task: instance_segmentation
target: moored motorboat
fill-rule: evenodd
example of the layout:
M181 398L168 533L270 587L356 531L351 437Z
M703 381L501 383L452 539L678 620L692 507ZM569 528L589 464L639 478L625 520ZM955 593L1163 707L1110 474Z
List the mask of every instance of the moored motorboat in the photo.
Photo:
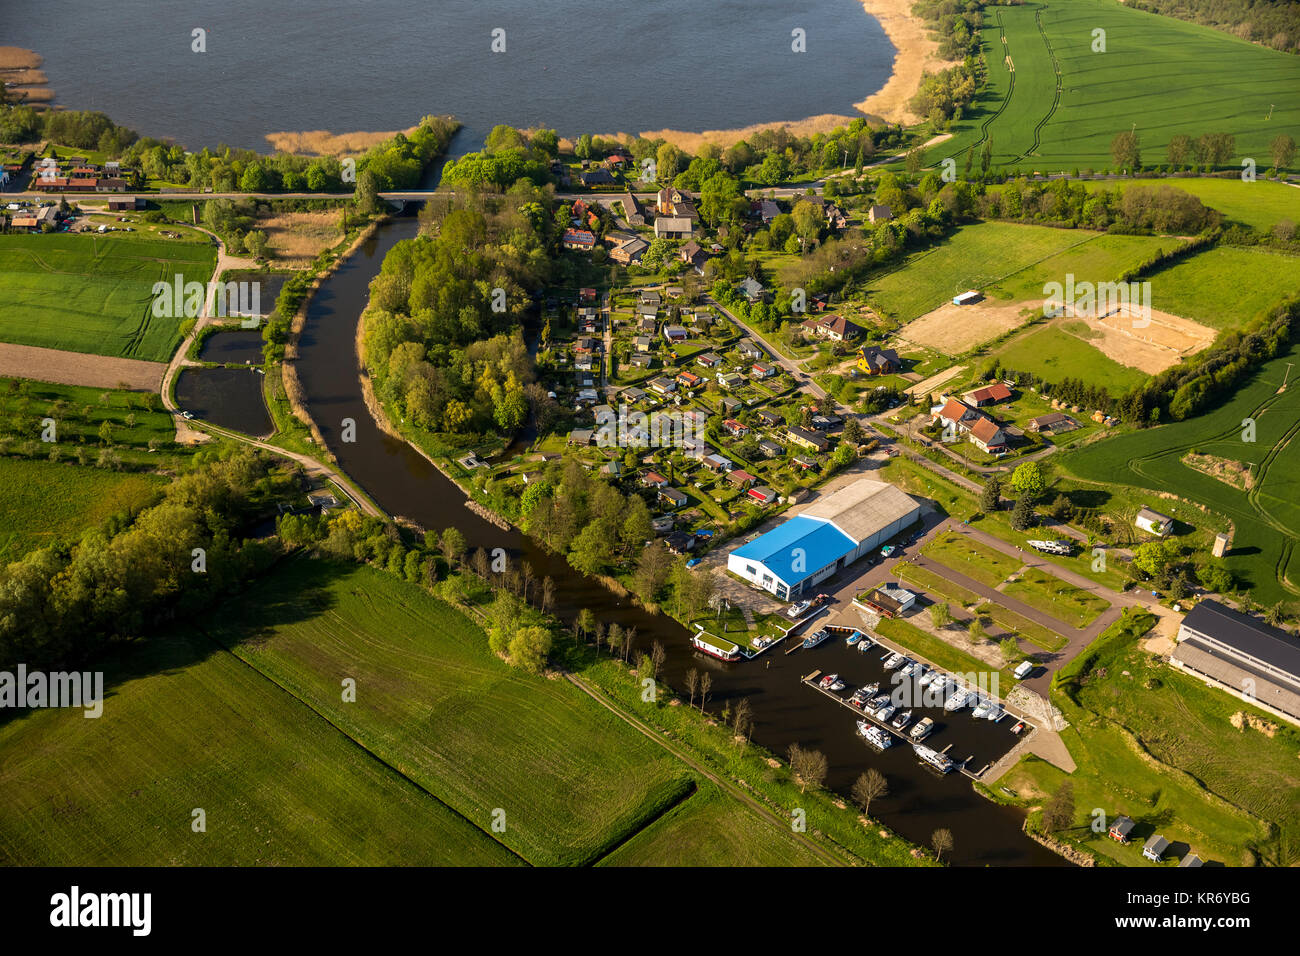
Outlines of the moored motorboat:
M888 749L895 742L891 734L879 727L864 720L857 723L858 730L868 743L880 750Z
M859 643L863 636L860 632L855 630L850 633L846 638L846 645L850 646L854 646Z
M886 703L875 711L873 715L876 719L882 722L888 722L895 713L897 709L892 703Z
M970 695L968 691L959 688L946 702L944 706L945 711L954 712L964 708L969 703Z
M952 760L944 754L920 744L913 744L914 751L921 760L943 773L951 771L955 766Z
M912 720L912 710L906 710L897 714L889 723L894 729L901 730L905 729Z
M865 652L871 649L875 646L875 642L869 637L865 635L862 635L857 645L859 652Z
M886 670L894 670L904 663L906 657L900 653L894 652L885 660L883 665Z
M909 733L913 740L918 741L925 739L934 729L934 723L933 719L929 717L925 717L916 724Z
M807 649L814 648L827 639L831 634L825 629L820 629L805 637L802 643L802 647Z

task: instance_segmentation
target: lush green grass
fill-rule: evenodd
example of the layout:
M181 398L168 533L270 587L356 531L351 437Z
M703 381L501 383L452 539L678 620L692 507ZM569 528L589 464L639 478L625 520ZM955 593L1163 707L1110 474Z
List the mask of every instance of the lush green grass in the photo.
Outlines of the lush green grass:
M104 866L201 865L509 865L519 860L501 845L353 743L345 735L255 671L187 627L143 645L128 657L126 667L107 674L103 716L87 720L80 710L42 710L0 724L0 861L7 865ZM192 832L192 810L205 811L206 833Z
M35 548L78 540L85 530L118 513L135 511L152 504L166 480L157 476L114 472L68 463L0 458L0 485L6 489L0 500L0 562L10 561Z
M1047 382L1057 383L1067 378L1080 379L1102 385L1113 395L1119 396L1144 383L1148 377L1143 371L1121 364L1108 357L1081 337L1072 334L1059 324L1037 324L1018 333L993 354L1001 360L1003 367L1038 375Z
M1071 776L1078 824L1068 835L1123 863L1144 866L1139 854L1142 840L1157 831L1173 842L1185 842L1203 858L1233 865L1248 864L1247 849L1270 865L1293 865L1300 857L1300 805L1294 798L1300 779L1295 756L1300 746L1300 732L1169 666L1142 650L1136 639L1143 625L1130 625L1127 617L1108 630L1058 678L1051 697L1071 725L1061 734L1078 766ZM1024 761L999 782L1036 804L1057 788L1066 775L1041 761ZM1134 843L1122 848L1088 829L1093 807L1102 809L1110 819L1125 813L1139 824ZM1276 728L1272 737L1249 727L1238 731L1230 722L1232 714L1253 713Z
M1238 223L1266 232L1283 219L1300 224L1300 190L1280 183L1259 179L1254 182L1243 182L1240 177L1226 178L1172 178L1146 179L1126 184L1122 188L1133 186L1170 186L1195 195L1204 203L1222 213L1230 223ZM1090 180L1085 182L1085 188L1092 190L1117 188L1115 182ZM1265 153L1254 157L1262 170L1269 162Z
M706 783L700 791L675 807L601 861L602 866L697 866L720 867L823 866L827 862L794 839L788 827L778 827L720 792L715 786Z
M992 588L999 584L1023 565L1023 561L1005 554L995 548L988 547L965 535L949 531L930 542L925 549L926 556Z
M1191 319L1221 330L1237 328L1300 290L1300 258L1256 248L1217 246L1201 252L1150 276L1153 308Z
M1300 349L1294 349L1265 365L1223 405L1195 418L1151 429L1127 433L1056 456L1055 465L1103 488L1119 483L1159 491L1176 488L1181 497L1200 502L1234 524L1233 550L1226 557L1227 566L1258 602L1269 603L1295 594L1300 580L1300 569L1293 565L1294 545L1300 530L1300 458L1300 444L1291 439L1300 417L1300 390L1292 385L1279 392L1280 386L1298 371L1287 364L1300 364ZM1185 465L1180 459L1191 449L1232 460L1255 463L1255 487L1248 493ZM1256 423L1255 443L1243 442L1242 421L1252 417ZM1207 514L1204 524L1222 525L1223 521Z
M1195 137L1211 131L1235 134L1238 153L1231 163L1253 156L1262 169L1270 165L1268 144L1278 132L1300 128L1300 100L1289 93L1300 86L1300 58L1254 45L1213 29L1132 9L1114 0L1051 0L1047 3L987 8L982 39L992 81L955 128L955 137L930 153L932 163L951 155L962 169L968 148L978 153L985 136L991 137L994 165L1044 171L1111 167L1110 142L1116 134L1137 126L1145 163L1164 163L1168 141L1177 133ZM1094 29L1105 30L1106 52L1093 52ZM1005 34L1016 72L1008 75L1001 38ZM1056 102L1056 78L1050 66L1052 54L1059 65L1061 88Z
M1089 241L1096 233L1003 222L980 222L962 228L934 247L911 256L894 270L871 280L868 294L872 305L884 314L907 322L951 300L953 296L968 289L986 289L1040 261L1051 258L1070 246Z
M1032 300L1041 301L1044 297L1044 284L1051 282L1066 283L1066 275L1074 275L1076 283L1114 281L1126 272L1162 251L1171 251L1181 244L1180 240L1160 237L1099 234L1089 234L1091 238L1048 258L1039 261L1007 277L990 289L991 294L1014 301Z
M214 638L335 724L350 737L478 826L490 828L494 811L504 810L506 827L496 838L534 864L570 864L594 861L684 795L691 785L684 766L563 681L529 676L493 657L481 630L453 608L385 574L364 567L331 573L322 563L300 560L282 570L210 626ZM356 680L356 703L342 701L339 683L346 677Z
M1110 603L1096 594L1074 586L1039 568L1026 568L1015 580L1002 589L1006 595L1069 625L1078 628L1086 627L1110 607Z
M175 436L175 424L170 414L164 411L157 397L142 393L14 379L0 378L0 428L15 438L41 438L45 427L42 421L48 417L55 420L54 442L67 454L72 454L76 445L101 445L100 429L106 422L110 427L110 440L114 445L132 448L146 448L152 440L157 445L171 445Z
M176 275L206 284L215 268L216 251L207 241L201 242L90 235L0 235L0 340L19 344L163 362L167 361L181 340L181 318L159 318L152 315L153 285L159 281L173 282Z

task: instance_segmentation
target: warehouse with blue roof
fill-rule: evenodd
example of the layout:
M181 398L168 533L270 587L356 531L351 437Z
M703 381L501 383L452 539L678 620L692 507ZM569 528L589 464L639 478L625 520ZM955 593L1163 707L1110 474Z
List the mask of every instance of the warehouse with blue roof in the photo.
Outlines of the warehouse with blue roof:
M868 479L861 479L818 501L774 529L733 550L728 557L728 570L785 600L792 600L889 540L920 518L920 505L894 485Z

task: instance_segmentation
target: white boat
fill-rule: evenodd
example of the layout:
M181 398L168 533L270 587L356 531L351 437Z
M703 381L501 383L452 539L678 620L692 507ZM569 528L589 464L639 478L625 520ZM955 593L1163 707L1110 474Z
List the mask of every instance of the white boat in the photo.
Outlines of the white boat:
M865 652L876 646L873 640L865 635L863 635L857 645L859 652Z
M920 665L916 662L907 659L898 672L904 677L911 677L919 666Z
M936 672L927 669L920 677L917 684L922 687L926 687L939 678L940 675Z
M972 716L978 719L984 719L988 712L993 705L988 699L981 697L977 697L972 712Z
M911 730L910 735L913 740L918 741L925 739L934 729L934 723L933 719L929 717L925 717L916 724Z
M857 723L859 733L865 738L867 742L880 750L888 749L894 742L894 738L887 731L864 720Z
M836 675L830 686L829 690L836 692L843 690L847 684L837 676Z
M861 640L863 636L861 632L854 630L846 638L846 644L849 646L854 646Z
M802 648L814 648L827 639L830 635L829 630L821 629L806 636L802 643Z
M822 689L832 691L841 690L845 687L845 683L841 680L838 674L833 673L824 676L820 680L819 685Z
M866 703L869 693L866 688L860 688L855 690L848 700L848 703L852 706L860 708Z
M888 704L890 701L889 695L885 694L873 698L867 702L865 709L869 712L874 712Z
M890 718L894 715L897 709L892 703L886 703L873 713L873 717L882 722L888 722Z
M892 670L898 668L906 660L905 656L900 653L894 652L886 659L883 666L887 670Z
M890 722L890 726L897 730L903 730L909 725L912 719L912 712L908 709L897 714Z
M1041 552L1068 556L1073 554L1074 547L1071 542L1063 541L1029 540L1027 543L1032 547Z
M954 762L944 754L920 744L913 744L914 751L919 758L944 774L954 769Z
M991 721L995 722L1001 719L1004 714L1004 711L1000 704L995 703L991 703L988 711L985 715L985 719Z
M787 616L793 620L796 620L805 614L811 608L812 601L801 601L787 609Z
M968 705L970 697L970 693L963 689L958 689L947 701L944 706L945 711L952 712L958 711Z

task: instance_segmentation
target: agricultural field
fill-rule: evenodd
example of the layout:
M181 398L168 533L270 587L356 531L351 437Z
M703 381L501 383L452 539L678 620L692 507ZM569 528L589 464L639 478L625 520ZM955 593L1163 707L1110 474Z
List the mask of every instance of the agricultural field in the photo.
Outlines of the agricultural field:
M942 242L909 258L897 268L871 280L867 296L879 313L905 321L910 321L950 301L953 296L968 289L986 289L1034 264L1051 257L1076 244L1086 242L1098 234L1082 230L1065 230L1013 223L983 222L963 227Z
M0 776L0 861L6 865L104 866L203 865L510 865L522 862L503 846L362 749L322 717L190 628L145 642L105 677L105 699L99 719L87 719L80 710L44 709L0 722L0 750L5 771ZM193 808L205 811L206 833L191 830Z
M1036 325L1018 334L991 354L999 359L1003 367L1035 374L1049 382L1059 382L1066 378L1075 378L1100 384L1112 395L1119 396L1144 383L1149 376L1139 369L1124 365L1108 357L1078 334L1073 334L1059 323ZM1083 335L1100 334L1086 327L1086 323L1078 321L1073 324L1082 327Z
M166 363L181 340L181 319L152 316L153 284L159 281L173 282L175 276L207 284L215 267L216 251L208 242L88 235L0 235L0 342Z
M1165 664L1144 649L1122 619L1059 675L1051 697L1071 724L1061 735L1079 767L1070 776L1033 757L1023 760L997 783L1035 805L1069 778L1080 817L1069 836L1124 865L1146 865L1139 853L1142 841L1157 831L1174 843L1185 843L1202 858L1230 865L1294 865L1300 857L1300 805L1293 798L1300 781L1295 756L1300 744L1297 730ZM1110 819L1125 813L1138 823L1134 841L1127 848L1089 831L1082 808L1102 807Z
M1093 191L1101 189L1128 188L1132 186L1170 186L1197 196L1206 205L1224 214L1227 222L1239 224L1261 231L1268 231L1282 219L1300 225L1300 189L1260 179L1252 183L1243 182L1239 177L1225 178L1198 178L1170 177L1166 178L1133 180L1125 183L1090 180L1084 182L1085 188ZM1261 166L1266 165L1263 157L1256 157Z
M794 839L788 828L778 828L723 794L714 786L706 785L599 862L601 866L684 866L739 867L825 866L825 861Z
M506 832L493 835L535 866L593 862L691 792L692 782L684 766L562 680L532 677L497 660L488 649L485 634L457 610L373 569L338 566L302 559L293 562L257 587L208 630L217 642L340 729L360 747L391 766L473 824L490 831L494 811L505 811ZM356 680L356 703L342 701L339 683L345 676Z
M1171 251L1182 244L1180 240L1166 237L1115 235L1103 233L1080 233L1090 237L1086 241L1073 245L1056 255L1036 262L1013 274L1009 275L990 288L989 293L997 298L1020 302L1030 300L1040 303L1045 296L1044 287L1049 281L1065 284L1067 275L1073 275L1076 283L1115 281L1127 271L1163 251Z
M157 395L16 379L0 379L0 433L16 439L41 438L44 418L55 419L54 444L66 455L76 454L76 447L104 445L104 433L113 445L144 450L152 441L156 447L170 444L176 434L171 415L163 410Z
M1202 523L1220 529L1230 520L1235 533L1225 562L1243 588L1249 588L1256 603L1268 604L1300 594L1300 567L1294 559L1296 538L1300 531L1300 492L1296 477L1300 470L1300 444L1292 440L1300 418L1300 391L1290 382L1300 361L1300 349L1296 348L1263 365L1226 403L1193 419L1121 435L1055 456L1054 465L1080 479L1104 487L1119 483L1158 492L1176 488L1179 495L1211 510ZM1254 482L1248 492L1188 466L1182 459L1192 450L1250 466ZM1249 417L1255 421L1254 441L1248 443L1242 422Z
M1112 166L1111 138L1136 124L1145 163L1164 162L1167 143L1177 133L1196 137L1211 131L1235 134L1238 157L1255 157L1261 168L1269 166L1268 144L1279 131L1300 128L1300 101L1283 93L1300 87L1300 59L1244 41L1210 28L1134 10L1114 0L1051 0L1014 7L993 7L988 9L982 39L991 74L989 86L955 129L956 136L931 152L931 163L952 156L962 168L967 150L978 154L985 139L991 140L994 166L1048 172L1085 168L1106 169ZM1094 31L1105 30L1105 52L1094 52Z
M137 511L154 503L166 482L164 478L152 475L119 473L60 462L0 458L0 487L7 489L0 499L0 564L15 560L30 550L78 540L87 529L94 527L114 514Z
M1275 307L1286 298L1300 293L1300 258L1258 248L1217 246L1198 253L1150 276L1153 307L1189 318L1221 330L1237 329L1264 311Z

